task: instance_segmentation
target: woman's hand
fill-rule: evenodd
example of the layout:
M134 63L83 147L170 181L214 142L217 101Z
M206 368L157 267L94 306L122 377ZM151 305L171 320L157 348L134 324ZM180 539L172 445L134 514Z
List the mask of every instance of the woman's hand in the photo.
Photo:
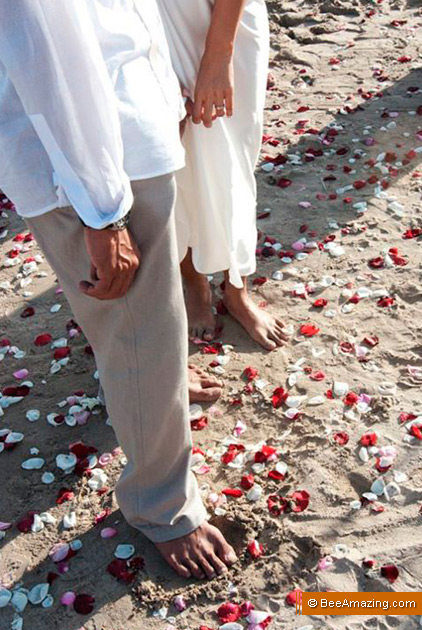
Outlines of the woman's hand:
M234 82L233 61L231 55L206 55L202 58L195 90L193 111L192 114L192 119L195 124L203 123L206 127L210 128L216 117L233 116L234 98Z

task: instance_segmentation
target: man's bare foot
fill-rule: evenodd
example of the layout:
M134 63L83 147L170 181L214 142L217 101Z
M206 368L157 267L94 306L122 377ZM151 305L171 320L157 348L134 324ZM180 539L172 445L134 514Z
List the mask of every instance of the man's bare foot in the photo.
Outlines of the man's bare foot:
M257 306L250 297L247 291L246 284L246 280L244 289L237 289L226 280L224 296L224 303L229 312L244 328L250 336L264 348L268 350L273 350L284 345L287 338L283 330L285 324L278 318L264 311Z
M220 530L205 521L200 527L190 534L171 541L156 544L157 548L167 562L176 572L180 576L186 578L194 577L198 579L211 579L228 571L228 567L235 563L237 559L234 549L228 544Z
M185 281L185 299L188 318L189 334L189 338L196 339L202 339L206 341L211 341L216 337L217 319L213 312L213 301L211 287L206 277L199 273L197 278L194 280Z
M210 403L215 402L222 394L223 383L218 379L209 375L202 369L190 363L188 366L189 392L189 397L190 403L202 403L200 402Z

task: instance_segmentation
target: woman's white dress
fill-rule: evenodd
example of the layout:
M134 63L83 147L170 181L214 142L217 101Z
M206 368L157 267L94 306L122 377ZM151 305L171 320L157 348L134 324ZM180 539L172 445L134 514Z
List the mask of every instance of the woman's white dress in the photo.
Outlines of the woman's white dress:
M229 270L231 284L242 288L242 277L255 272L256 226L256 183L254 173L260 150L267 78L269 50L268 16L264 0L247 0L237 37L234 56L235 108L233 117L217 119L211 129L188 122L183 140L186 150L186 167L178 173L178 200L176 210L176 220L181 260L185 257L188 247L192 248L193 263L198 272L206 274ZM169 44L173 65L181 84L193 95L215 0L158 0Z

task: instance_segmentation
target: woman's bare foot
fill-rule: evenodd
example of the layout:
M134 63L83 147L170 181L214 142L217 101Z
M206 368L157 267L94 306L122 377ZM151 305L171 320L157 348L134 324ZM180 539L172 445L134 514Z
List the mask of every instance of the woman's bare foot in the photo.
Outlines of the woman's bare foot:
M220 530L205 521L200 527L190 534L177 539L155 545L167 562L176 572L180 576L186 578L194 577L198 579L211 579L228 571L228 567L235 563L237 559L234 549L228 544Z
M218 379L209 375L202 369L190 363L188 366L189 392L189 397L190 403L201 403L199 402L211 403L215 402L222 394L223 383Z
M194 339L198 338L207 341L212 341L216 336L217 320L212 309L212 290L206 277L199 274L201 278L193 282L191 281L185 281L185 299L188 318L189 334L189 338Z
M247 290L247 280L244 278L244 289L238 289L229 283L228 278L226 278L224 296L224 304L230 313L244 328L250 336L264 348L268 350L273 350L284 345L287 338L283 330L285 324L278 318L264 311L257 306L250 297Z
M197 272L193 265L191 255L191 249L181 264L181 269L185 285L185 298L189 329L189 337L202 339L206 341L211 341L216 337L217 331L217 319L213 312L213 298L211 288L206 276Z

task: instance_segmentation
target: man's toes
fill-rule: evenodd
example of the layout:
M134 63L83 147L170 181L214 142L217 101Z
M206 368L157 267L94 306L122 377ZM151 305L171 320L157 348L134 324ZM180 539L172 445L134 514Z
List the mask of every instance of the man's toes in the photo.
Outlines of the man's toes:
M188 579L193 576L192 575L190 571L185 565L180 562L173 556L168 556L170 557L165 556L165 558L168 563L179 576Z
M227 542L222 534L219 530L216 530L215 539L215 549L219 557L226 565L230 566L234 564L238 559L235 551L233 547Z
M202 581L205 577L205 573L203 569L195 562L189 558L185 558L183 562L190 572L194 577Z
M202 556L197 558L197 562L201 567L206 575L207 579L212 579L216 577L219 573L213 562L211 562L209 556L201 555Z
M218 575L222 575L228 572L227 565L214 553L209 553L207 557L208 563L213 569L214 573Z

